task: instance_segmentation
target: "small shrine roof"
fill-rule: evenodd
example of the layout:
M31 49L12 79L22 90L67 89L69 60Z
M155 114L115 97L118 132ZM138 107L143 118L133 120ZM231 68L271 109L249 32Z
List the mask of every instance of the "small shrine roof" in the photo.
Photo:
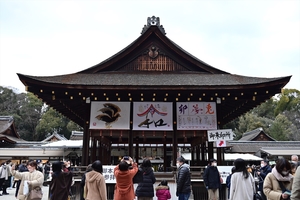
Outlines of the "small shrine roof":
M262 128L257 128L257 129L247 132L243 134L242 138L239 139L239 141L252 141L261 133L262 133L268 138L272 141L275 141L275 139L274 139L270 136L264 132Z
M60 140L64 141L68 140L68 139L64 137L64 136L57 133L54 133L52 134L45 139L40 142L51 142L53 138L55 138L57 139L53 141L62 141Z

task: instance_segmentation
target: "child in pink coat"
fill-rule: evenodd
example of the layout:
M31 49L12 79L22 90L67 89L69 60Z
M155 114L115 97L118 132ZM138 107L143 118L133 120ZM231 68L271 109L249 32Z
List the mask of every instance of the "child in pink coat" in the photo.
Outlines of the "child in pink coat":
M165 180L164 180L155 188L156 192L156 195L158 200L166 200L171 198L171 195L169 189L168 182Z

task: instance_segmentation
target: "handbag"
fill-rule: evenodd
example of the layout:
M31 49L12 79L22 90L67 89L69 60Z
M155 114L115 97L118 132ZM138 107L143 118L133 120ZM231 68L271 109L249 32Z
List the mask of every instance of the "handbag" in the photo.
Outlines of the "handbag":
M29 195L31 200L41 200L43 196L43 193L41 188L39 187L37 187L35 188L30 191L30 195Z

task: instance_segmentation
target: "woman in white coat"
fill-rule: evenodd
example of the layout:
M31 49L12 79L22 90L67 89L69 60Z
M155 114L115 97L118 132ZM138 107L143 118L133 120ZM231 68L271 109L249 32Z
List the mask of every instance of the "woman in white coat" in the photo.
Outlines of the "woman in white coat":
M23 194L24 188L24 181L26 180L30 189L37 188L37 187L42 188L43 183L44 179L44 174L37 170L37 163L34 161L28 161L27 165L28 171L29 172L19 172L15 170L15 165L12 166L11 171L12 175L20 180L21 180L19 191L17 197L17 199L22 200L31 200L29 195L25 195Z
M234 164L236 169L235 170L231 177L230 194L230 200L242 200L240 199L247 200L253 200L253 196L256 190L255 187L255 182L253 176L252 178L252 174L247 171L246 164L244 160L240 158L239 158L235 160Z

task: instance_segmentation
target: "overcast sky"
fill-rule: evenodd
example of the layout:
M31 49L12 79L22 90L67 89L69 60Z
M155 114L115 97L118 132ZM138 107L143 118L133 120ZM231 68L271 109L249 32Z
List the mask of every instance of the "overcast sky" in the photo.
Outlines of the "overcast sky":
M109 1L69 0L0 0L0 85L14 87L24 91L25 87L18 78L17 73L38 76L48 76L75 73L90 67L101 62L124 48L140 36L143 27L147 22L147 17L155 16L160 18L160 22L165 29L168 38L199 59L215 67L233 74L257 77L279 77L292 75L291 80L285 88L294 88L300 90L300 0L200 0L194 1L156 0L148 1L138 0L134 1L114 0Z

